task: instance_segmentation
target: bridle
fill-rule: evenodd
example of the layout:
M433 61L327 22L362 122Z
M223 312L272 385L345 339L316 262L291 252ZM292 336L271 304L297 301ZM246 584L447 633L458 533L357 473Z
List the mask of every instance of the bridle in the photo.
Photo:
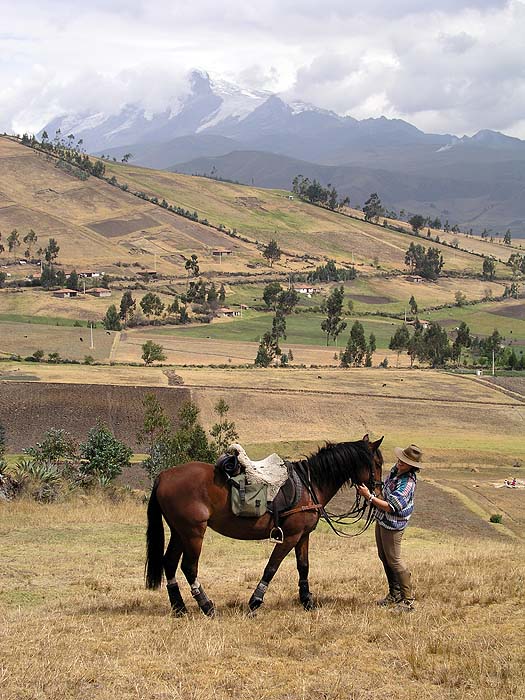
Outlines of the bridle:
M368 528L375 519L375 509L372 504L368 503L368 513L363 527L356 533L347 533L339 529L337 526L343 526L352 525L360 521L363 517L367 509L367 504L366 500L361 506L361 496L357 493L353 508L349 511L345 513L335 514L328 511L320 504L313 485L310 478L309 469L306 473L302 466L298 469L296 464L296 471L301 481L311 496L313 503L317 505L319 509L321 517L325 520L336 535L340 537L347 538L358 536L368 529ZM369 490L374 490L378 487L383 488L384 481L375 479L376 458L379 448L377 448L371 455L369 467L369 479L367 483ZM357 486L353 481L350 486Z

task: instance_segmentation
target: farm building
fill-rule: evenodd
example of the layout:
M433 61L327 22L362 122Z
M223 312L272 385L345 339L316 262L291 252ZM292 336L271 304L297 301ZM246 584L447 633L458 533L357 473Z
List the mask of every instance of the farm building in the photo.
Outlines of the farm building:
M229 256L233 254L233 251L228 249L217 249L212 251L212 256L222 258L222 256Z
M420 283L424 282L424 278L418 275L408 275L407 277L406 275L406 280L410 282L416 283Z
M79 296L80 292L77 290L66 289L62 289L54 292L53 291L53 296L60 298L75 298Z
M222 307L217 310L217 316L220 317L236 317L241 315L241 311L236 309L232 309L227 307Z
M97 278L101 276L101 273L93 271L83 271L78 273L78 277L81 278Z
M297 293L301 294L305 294L309 296L320 293L320 289L308 284L294 284L294 289Z
M110 290L102 287L103 288L93 288L86 291L90 294L97 297L111 297L112 294Z

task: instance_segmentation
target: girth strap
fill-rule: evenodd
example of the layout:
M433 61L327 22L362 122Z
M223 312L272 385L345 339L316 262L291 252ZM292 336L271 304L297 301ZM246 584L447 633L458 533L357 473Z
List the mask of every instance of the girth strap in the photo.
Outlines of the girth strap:
M308 511L322 511L323 509L322 505L318 503L312 503L305 505L296 507L292 509L280 513L280 518L283 518L295 513L303 512Z

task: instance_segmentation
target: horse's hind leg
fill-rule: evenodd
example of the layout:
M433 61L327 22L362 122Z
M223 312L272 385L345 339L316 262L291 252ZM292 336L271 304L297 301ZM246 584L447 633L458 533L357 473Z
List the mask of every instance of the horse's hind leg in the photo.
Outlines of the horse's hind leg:
M194 529L189 537L184 539L184 544L181 568L190 586L192 595L198 604L200 608L207 616L212 617L215 615L215 608L214 604L208 597L197 577L198 573L198 564L202 546L203 539L206 528L206 523L197 529Z
M305 610L310 610L314 608L314 601L309 589L308 575L309 573L309 559L308 555L309 541L309 533L302 537L295 547L295 551L297 563L297 567L299 576L299 594L300 600Z
M172 530L170 540L164 556L163 564L167 582L167 590L172 610L176 616L181 616L187 613L187 610L180 592L179 586L176 580L176 572L182 553L182 545L179 537L176 532Z

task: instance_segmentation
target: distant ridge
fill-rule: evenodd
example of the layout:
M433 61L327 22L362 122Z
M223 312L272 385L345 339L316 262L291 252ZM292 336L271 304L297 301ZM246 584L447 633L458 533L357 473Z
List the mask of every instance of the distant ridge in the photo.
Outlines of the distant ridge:
M485 228L496 234L510 227L515 237L525 236L525 142L485 128L472 136L459 137L448 134L427 134L402 119L379 118L359 120L300 102L288 102L280 96L261 91L246 90L225 81L211 79L206 72L194 71L189 76L188 92L157 113L151 114L138 104L127 104L117 114L89 113L65 115L50 122L45 129L52 139L56 130L82 138L86 150L120 160L125 153L132 153L130 162L147 167L206 173L215 172L221 177L271 187L290 187L292 161L304 162L306 171L301 173L334 184L355 203L361 204L371 192L377 191L385 204L392 209L437 216L479 233Z

